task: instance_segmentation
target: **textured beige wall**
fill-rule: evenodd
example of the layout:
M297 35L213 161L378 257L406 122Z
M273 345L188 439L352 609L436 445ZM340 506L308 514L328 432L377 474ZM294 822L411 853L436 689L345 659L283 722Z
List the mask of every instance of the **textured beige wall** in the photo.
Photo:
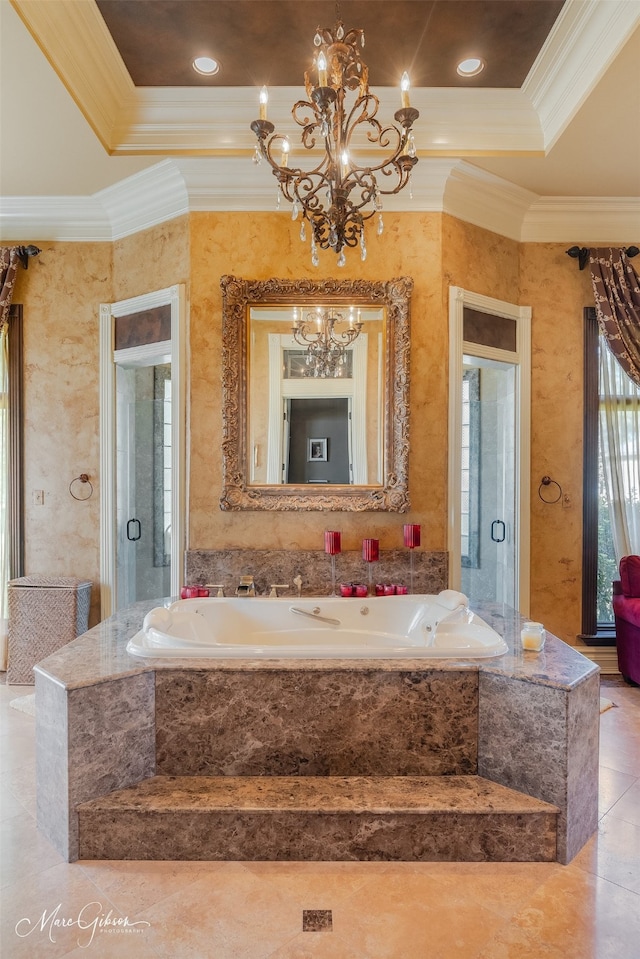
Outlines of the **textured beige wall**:
M61 575L88 579L93 582L91 624L99 620L99 526L100 522L99 429L99 305L188 281L189 255L188 217L184 217L113 243L58 243L34 240L42 251L25 272L20 269L13 301L24 305L24 479L25 501L25 574L30 575ZM69 483L81 473L88 473L95 491L87 502L77 502L69 493ZM44 506L33 505L33 490L44 490Z
M343 533L343 549L358 549L364 536L380 537L382 548L401 547L403 521L421 522L424 526L423 546L429 549L443 549L446 542L446 318L443 323L441 291L440 216L435 214L385 214L385 234L378 240L372 227L367 260L362 264L358 251L348 252L346 268L337 268L335 255L321 252L319 268L311 267L308 243L301 243L289 216L283 212L252 214L195 213L191 217L191 378L190 547L195 548L246 547L267 548L321 548L324 528L339 528ZM222 301L219 279L224 273L258 280L269 277L358 278L384 281L403 274L414 277L412 308L411 400L411 450L410 481L412 513L398 514L221 512L219 506L222 478L220 446L222 434L220 333Z
M186 283L188 288L190 259L189 252L189 218L185 215L136 234L121 239L113 243L113 302L144 294L180 283Z
M282 213L196 213L111 244L38 243L43 254L19 275L15 298L25 306L25 497L26 573L83 576L97 582L99 561L98 305L183 282L190 292L189 545L194 548L233 547L320 548L324 528L342 529L344 548L357 548L365 535L379 536L383 547L401 546L404 521L421 522L425 549L446 547L448 304L449 283L533 308L532 496L532 614L570 643L580 630L582 469L582 308L593 301L588 278L565 253L566 244L519 244L443 214L385 214L385 233L379 241L372 232L366 263L350 252L345 269L338 269L332 254L321 254L320 268L311 267L308 244L301 244L289 217ZM381 280L409 274L415 283L412 304L410 514L223 513L218 507L221 488L221 275L227 273L250 278L324 276ZM569 508L542 505L536 490L545 473L558 480L572 501ZM91 501L78 503L69 496L68 484L81 471L91 475L95 491ZM32 506L33 489L45 489L45 507ZM99 597L94 589L94 618Z
M587 271L579 271L576 261L566 257L567 244L521 244L444 215L443 220L443 300L447 300L449 284L532 308L531 520L531 588L530 615L566 641L573 644L581 630L582 537L583 307L594 303ZM558 481L570 499L571 506L544 505L537 494L541 479L546 474Z
M519 244L515 241L498 235L471 224L463 222L445 214L442 218L442 262L443 266L442 281L443 308L448 311L449 285L459 286L475 293L493 297L515 304L519 304Z
M531 454L531 616L546 624L550 630L571 644L581 630L582 555L583 383L583 307L594 304L588 271L580 271L576 261L566 257L567 244L523 244L520 251L521 271L520 289L521 303L532 306L532 431ZM545 506L538 494L541 478L546 475L557 481L571 502L567 509L560 503Z
M40 242L41 255L31 262L27 271L19 271L13 302L24 304L24 421L25 569L26 575L57 575L99 581L99 410L98 385L99 335L98 304L112 298L112 249L109 243L64 243ZM81 473L88 473L95 490L86 502L75 501L69 493L69 483ZM97 621L99 604L98 585L93 586L91 623ZM33 505L33 490L44 490L44 506Z

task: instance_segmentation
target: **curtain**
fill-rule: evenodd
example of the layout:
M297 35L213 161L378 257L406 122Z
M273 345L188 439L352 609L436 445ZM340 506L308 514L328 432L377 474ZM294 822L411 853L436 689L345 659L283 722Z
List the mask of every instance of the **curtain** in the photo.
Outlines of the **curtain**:
M8 323L5 323L0 332L0 670L7 670L7 642L8 606L7 584L10 576L9 565L9 463L8 458L9 450L8 429L9 423L8 398Z
M9 310L11 304L18 266L20 262L20 252L21 248L15 247L0 247L0 332L5 331L8 322Z
M589 262L597 316L601 333L606 337L609 348L624 371L640 387L640 279L624 250L611 248L589 249Z
M600 345L600 450L610 514L616 560L618 564L622 557L633 553L640 554L640 388L625 373L601 335Z
M20 250L16 247L0 247L0 669L6 669L7 646L6 639L8 612L7 586L10 574L9 565L9 447L8 431L9 423L8 400L8 319L20 256Z

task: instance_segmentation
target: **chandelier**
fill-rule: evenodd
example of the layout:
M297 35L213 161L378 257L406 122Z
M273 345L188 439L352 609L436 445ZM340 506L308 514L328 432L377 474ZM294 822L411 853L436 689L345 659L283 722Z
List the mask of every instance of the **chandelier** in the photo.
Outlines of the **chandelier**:
M292 216L294 220L302 213L300 238L306 241L306 224L310 224L312 264L318 266L318 247L336 251L339 267L345 264L345 248L360 245L361 260L366 259L365 221L378 214L377 233L383 232L382 195L398 194L408 183L417 158L411 128L419 113L409 102L409 76L404 72L401 82L401 108L395 114L396 123L383 126L377 118L379 100L369 89L367 67L359 55L365 41L363 29L351 29L346 34L343 23L339 18L332 30L319 27L314 38L316 50L312 72L317 81L313 82L309 72L305 72L306 100L297 100L292 109L293 120L302 128L301 142L318 163L307 171L291 162L288 137L274 132L275 127L267 118L268 91L264 86L260 93L260 117L250 125L258 140L254 160L267 159L278 181L278 203L282 194L293 204ZM366 150L375 145L387 151L385 158L366 166ZM362 154L363 166L355 160L358 148Z
M304 320L299 318L297 308L294 308L292 333L296 343L306 347L306 375L324 378L336 378L342 376L346 360L346 350L358 337L363 325L360 315L355 319L353 308L350 310L348 327L342 331L336 330L336 323L345 322L343 315L331 309L323 310L318 307L315 311L309 312Z

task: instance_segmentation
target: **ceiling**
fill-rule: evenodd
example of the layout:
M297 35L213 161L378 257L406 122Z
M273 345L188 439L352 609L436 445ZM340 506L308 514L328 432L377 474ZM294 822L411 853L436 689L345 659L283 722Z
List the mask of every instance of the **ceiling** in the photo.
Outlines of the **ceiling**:
M297 86L311 66L314 49L312 39L318 27L332 27L336 19L336 3L318 0L216 0L212 3L198 0L97 0L97 5L136 86ZM363 28L366 42L363 53L372 86L398 86L403 71L408 69L414 86L455 86L520 87L564 4L562 0L493 0L484 3L474 0L342 0L338 8L346 28ZM464 81L456 72L457 62L472 55L484 58L488 67L476 78ZM223 65L213 80L198 75L190 66L195 55L211 55Z
M257 173L250 161L254 140L249 124L257 115L257 91L266 82L270 89L269 117L287 134L292 103L303 95L303 73L310 66L315 28L334 24L336 4L317 0L0 0L0 225L5 238L43 237L37 218L59 223L64 208L67 218L110 217L117 191L127 183L126 204L135 202L135 184L140 193L181 180L187 196L171 209L273 209L274 184L264 169ZM515 206L520 217L551 208L598 216L607 200L607 217L622 214L626 226L617 237L628 243L640 241L640 67L640 0L342 0L338 7L346 27L364 27L371 88L381 97L381 114L390 117L399 105L398 78L405 68L412 77L411 101L421 112L414 127L419 159L414 176L414 199L401 195L394 208L447 209L442 197L450 193L449 209L465 183L486 194L485 207ZM193 56L207 54L220 59L222 71L214 78L202 78L189 67ZM462 80L454 70L459 58L481 56L487 67L477 78ZM468 202L469 219L485 222L486 213ZM102 237L98 228L77 235ZM41 227L55 236L60 226ZM502 231L517 236L518 226Z

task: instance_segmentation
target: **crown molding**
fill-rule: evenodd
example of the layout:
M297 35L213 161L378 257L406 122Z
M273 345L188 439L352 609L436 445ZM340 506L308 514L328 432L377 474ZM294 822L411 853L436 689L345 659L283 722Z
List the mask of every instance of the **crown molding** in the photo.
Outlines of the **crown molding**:
M520 240L522 222L523 218L533 202L538 199L537 195L516 185L504 180L465 161L459 161L452 170L451 176L447 182L444 194L443 210L461 220L471 223L515 240Z
M179 170L184 180L189 202L189 209L193 211L262 211L271 212L277 210L277 183L267 163L256 165L250 159L212 158L175 158L171 163ZM412 174L411 194L408 188L398 194L383 197L383 209L393 211L441 211L445 186L451 171L458 161L445 158L422 158ZM364 155L359 158L366 164L368 158Z
M530 154L543 152L543 137L541 125L529 98L520 89L464 88L419 88L412 92L411 102L421 113L415 127L416 141L420 154L432 152L458 157L465 154Z
M78 242L110 241L112 237L110 220L104 208L94 197L72 196L24 196L20 197L2 197L0 211L0 237L3 241L32 242L39 240Z
M135 88L135 108L123 110L113 131L111 153L119 155L161 154L186 156L202 154L213 155L226 152L254 151L256 139L249 126L258 112L256 89L246 88ZM543 152L543 139L541 126L529 99L521 90L505 89L418 88L412 91L412 104L420 111L419 146L421 152L455 155L467 152L498 154ZM291 105L302 96L299 87L282 87L270 90L269 117L282 132L289 135L294 152L298 141L292 134ZM380 115L392 117L397 107L397 91L382 87L376 93L380 100Z
M106 212L111 230L111 239L116 240L188 213L191 208L184 178L174 162L170 160L165 160L95 194L94 198Z
M595 87L615 57L640 23L640 0L566 0L557 20L522 86L522 92L530 101L541 124L545 152L549 151Z
M123 111L114 127L111 148L113 155L132 155L157 154L174 156L207 155L246 151L249 157L255 146L255 136L250 129L250 121L258 114L257 93L253 88L147 88L135 88L135 108ZM281 91L273 91L271 102L280 98ZM296 98L301 91L295 90Z
M640 197L538 197L531 205L523 219L520 240L524 242L567 242L581 245L636 244L640 243Z
M240 161L228 158L180 158L161 162L89 197L3 197L0 209L0 239L27 242L50 240L77 242L118 240L190 212L276 211L276 183L268 168L255 167L249 159ZM443 212L519 242L623 243L636 245L640 240L640 198L541 197L462 160L422 158L413 175L412 198L407 188L396 196L384 197L384 211Z

